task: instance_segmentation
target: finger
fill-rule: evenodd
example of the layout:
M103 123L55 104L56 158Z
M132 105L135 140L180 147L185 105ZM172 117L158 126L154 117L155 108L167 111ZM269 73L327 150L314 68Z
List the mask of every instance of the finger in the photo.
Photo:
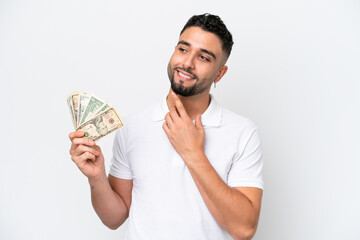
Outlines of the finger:
M95 155L92 154L88 152L85 152L81 155L72 157L73 162L74 162L77 166L82 167L85 165L88 160L89 160L93 162L94 162L96 158Z
M80 162L78 163L85 165L86 162L90 160L90 161L95 162L96 158L95 155L92 154L88 152L84 152L83 154L79 156L80 160Z
M96 142L95 145L93 147L99 154L103 152L102 151L100 147L101 146L96 145Z
M170 136L170 130L167 124L166 123L165 121L162 127L168 137Z
M75 145L81 145L94 146L95 144L95 142L89 139L85 138L74 138L72 142Z
M70 154L72 154L72 152L79 146L77 145L81 145L94 146L95 144L95 142L89 139L85 138L73 138L72 143L70 150Z
M71 141L72 141L72 140L75 136L75 132L71 132L68 136Z
M75 137L80 138L84 136L85 132L81 131L77 131L75 132L71 132L69 135L69 139L72 141Z
M180 116L175 107L171 107L169 113L171 118L174 123L178 122L177 121L180 117Z
M171 128L173 125L174 124L172 119L170 115L170 113L167 113L165 116L165 124L169 127L167 128Z
M195 126L199 129L203 129L203 127L201 119L201 115L200 114L196 116L195 121Z
M180 116L182 117L186 117L187 116L188 118L188 115L181 101L177 95L173 92L171 94L173 97L177 111L178 111Z
M72 144L70 150L70 154L72 153L77 146L76 144L74 147L74 142L72 141L76 138L80 138L83 137L85 133L82 131L75 131L77 132L72 132L69 134L69 138L72 142Z
M91 160L89 161L95 162L96 160L96 156L94 154L87 152L83 152L85 153L81 156L83 156L83 160L86 161Z
M79 145L75 150L73 153L73 155L77 156L81 155L85 152L87 152L91 153L96 156L98 156L100 153L96 150L94 148L83 145Z

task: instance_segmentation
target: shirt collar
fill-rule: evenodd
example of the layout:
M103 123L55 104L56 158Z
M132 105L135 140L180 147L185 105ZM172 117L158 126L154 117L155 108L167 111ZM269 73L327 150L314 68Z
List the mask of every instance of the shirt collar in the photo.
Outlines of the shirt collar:
M216 127L220 126L221 122L222 114L222 108L215 100L214 96L210 94L211 100L210 104L206 110L202 115L201 119L203 126ZM152 120L155 121L160 121L164 120L165 116L169 111L166 100L166 97L162 102L156 105L155 106L153 110L153 115Z

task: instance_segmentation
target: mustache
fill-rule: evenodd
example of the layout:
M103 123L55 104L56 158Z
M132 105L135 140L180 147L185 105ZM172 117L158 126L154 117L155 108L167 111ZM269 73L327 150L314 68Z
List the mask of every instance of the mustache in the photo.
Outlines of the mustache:
M190 68L176 67L175 66L174 71L177 70L181 70L190 74L196 79L198 80L198 79L197 75L192 72Z

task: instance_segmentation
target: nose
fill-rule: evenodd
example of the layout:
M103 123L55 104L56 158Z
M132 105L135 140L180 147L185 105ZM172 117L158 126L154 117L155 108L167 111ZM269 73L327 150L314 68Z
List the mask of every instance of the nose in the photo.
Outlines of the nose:
M195 59L195 54L188 54L184 60L183 67L186 69L191 68L189 69L194 69L195 65L194 63Z

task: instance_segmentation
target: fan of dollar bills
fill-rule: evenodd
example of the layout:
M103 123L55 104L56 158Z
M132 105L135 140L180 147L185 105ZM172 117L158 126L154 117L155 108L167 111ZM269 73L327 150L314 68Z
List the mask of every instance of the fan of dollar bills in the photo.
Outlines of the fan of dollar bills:
M103 137L119 129L124 126L124 125L119 115L114 108L104 101L92 95L85 93L81 93L76 91L67 97L67 102L72 118L73 124L76 130L80 130L85 132L85 137L90 139L96 142Z

